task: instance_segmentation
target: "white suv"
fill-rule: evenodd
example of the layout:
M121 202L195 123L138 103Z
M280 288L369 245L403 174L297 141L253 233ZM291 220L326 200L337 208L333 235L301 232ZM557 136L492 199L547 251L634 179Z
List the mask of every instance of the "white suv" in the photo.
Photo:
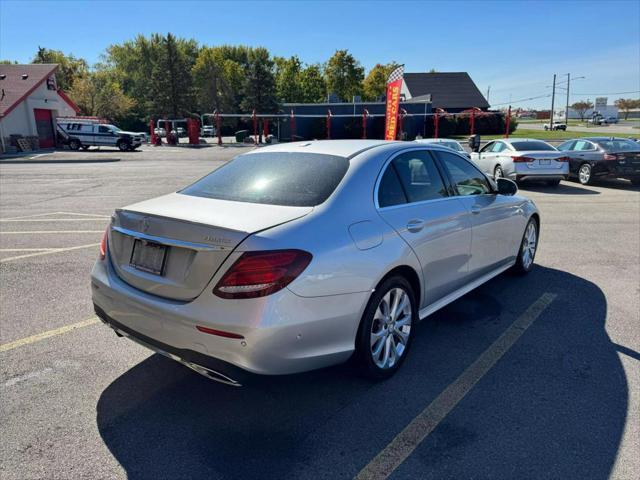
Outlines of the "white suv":
M96 123L65 121L58 121L58 128L70 149L75 150L82 148L86 150L91 146L111 146L116 147L122 151L127 151L136 149L142 144L144 140L142 136L138 133L123 131L113 125Z

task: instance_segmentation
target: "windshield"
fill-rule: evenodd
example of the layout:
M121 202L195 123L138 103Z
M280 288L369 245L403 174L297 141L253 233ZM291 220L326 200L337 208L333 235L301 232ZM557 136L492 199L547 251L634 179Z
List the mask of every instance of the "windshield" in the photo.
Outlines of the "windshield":
M512 147L517 151L557 151L554 147L547 143L542 141L515 141L511 142Z
M640 150L640 147L637 142L625 139L610 139L606 140L595 140L595 143L602 147L606 151L619 151Z
M242 155L178 193L187 195L232 201L289 206L315 206L325 201L335 189L345 174L349 166L349 161L343 157L311 153L275 152Z
M106 127L115 132L121 131L121 129L113 125L108 124Z

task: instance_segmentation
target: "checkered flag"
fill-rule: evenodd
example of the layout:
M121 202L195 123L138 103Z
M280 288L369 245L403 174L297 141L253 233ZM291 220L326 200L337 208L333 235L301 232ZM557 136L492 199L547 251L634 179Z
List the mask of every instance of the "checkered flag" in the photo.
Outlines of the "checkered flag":
M403 78L404 72L404 65L400 65L400 66L393 70L389 76L387 83L391 83L395 81Z

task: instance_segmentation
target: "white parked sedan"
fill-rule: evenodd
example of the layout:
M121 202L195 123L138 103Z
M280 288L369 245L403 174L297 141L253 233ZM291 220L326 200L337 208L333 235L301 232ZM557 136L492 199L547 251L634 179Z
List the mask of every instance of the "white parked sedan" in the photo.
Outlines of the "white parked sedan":
M249 374L289 374L336 364L354 357L363 373L373 379L388 378L400 367L410 348L417 322L509 268L525 274L532 268L537 247L540 217L533 202L516 194L517 186L508 179L490 180L466 158L446 148L409 142L389 142L370 140L283 143L245 153L181 191L116 210L105 233L91 278L92 295L96 314L117 333L176 360L209 378L236 386Z
M436 144L445 147L449 148L469 158L470 156L461 144L457 141L452 139L442 138L428 138L424 139L416 139L415 141L419 143L432 144Z
M564 179L568 179L569 171L569 157L544 141L532 139L519 139L502 139L489 142L477 152L471 152L471 160L487 174L496 178L505 177L518 182L525 180L544 180L548 185L557 186Z

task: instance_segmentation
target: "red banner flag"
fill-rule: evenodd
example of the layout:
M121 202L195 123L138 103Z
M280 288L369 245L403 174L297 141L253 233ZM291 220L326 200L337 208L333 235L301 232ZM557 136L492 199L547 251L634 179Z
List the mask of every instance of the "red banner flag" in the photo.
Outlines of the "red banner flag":
M385 140L396 140L398 121L398 116L400 97L404 71L404 66L402 65L395 69L390 75L387 82L386 95L386 111L385 134Z

